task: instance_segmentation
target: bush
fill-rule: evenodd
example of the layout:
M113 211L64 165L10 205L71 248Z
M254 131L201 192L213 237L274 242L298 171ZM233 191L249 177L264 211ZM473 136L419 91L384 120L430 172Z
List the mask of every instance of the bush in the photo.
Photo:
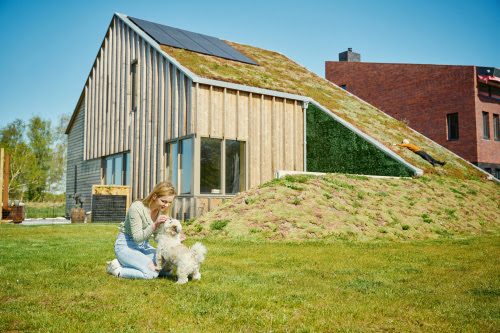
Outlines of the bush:
M229 220L225 220L227 219L223 220L216 220L211 223L210 228L213 230L221 230L225 228L229 222Z

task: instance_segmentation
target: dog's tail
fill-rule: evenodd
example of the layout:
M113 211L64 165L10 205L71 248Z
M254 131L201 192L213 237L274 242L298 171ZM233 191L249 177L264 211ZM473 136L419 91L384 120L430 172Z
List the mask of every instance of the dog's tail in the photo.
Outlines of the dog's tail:
M205 246L199 242L196 242L191 248L192 252L193 251L195 258L195 260L199 263L203 262L205 260L205 256L207 252L207 250Z

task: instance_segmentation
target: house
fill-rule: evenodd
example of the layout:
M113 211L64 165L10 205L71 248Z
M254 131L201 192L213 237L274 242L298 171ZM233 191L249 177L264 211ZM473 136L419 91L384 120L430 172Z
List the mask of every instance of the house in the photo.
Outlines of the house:
M361 62L359 54L349 49L339 54L339 61L326 61L325 66L326 78L399 120L406 122L414 129L500 179L500 69L492 67L414 64L374 63Z
M435 172L419 158L392 146L404 135L423 145L433 154L450 155L447 151L370 105L309 71L279 53L236 43L119 14L114 14L67 128L68 142L67 177L67 213L72 208L75 194L79 197L86 212L102 207L109 210L116 204L111 201L101 202L101 198L95 190L96 186L109 189L122 186L128 189L131 201L145 197L157 182L168 179L178 191L172 214L177 218L188 219L198 215L237 193L262 184L272 179L277 170L333 172L395 176L412 176ZM457 159L455 166L476 175L477 171ZM454 171L451 162L448 170Z

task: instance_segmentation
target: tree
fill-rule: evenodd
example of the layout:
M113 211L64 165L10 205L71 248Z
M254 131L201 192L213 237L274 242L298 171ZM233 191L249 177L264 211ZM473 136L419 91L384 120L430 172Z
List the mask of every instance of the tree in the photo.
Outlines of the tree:
M10 178L8 190L10 198L23 200L25 191L29 188L38 177L38 171L35 163L36 158L29 146L25 142L24 136L25 126L24 121L17 119L0 130L0 146L2 146L10 156Z
M67 147L67 139L65 132L70 119L69 115L63 114L59 119L58 124L53 132L54 134L54 141L52 149L52 159L50 160L47 189L51 193L59 193L64 192L65 186L66 157Z
M70 117L64 114L55 128L51 128L51 122L35 116L30 119L27 126L23 121L18 119L0 129L0 144L11 157L10 162L10 171L9 194L12 199L29 200L42 200L46 192L59 193L64 191L64 179L66 163L66 139L64 132Z
M36 178L32 178L27 190L27 195L29 200L38 200L43 199L44 193L47 186L48 177L49 175L50 163L52 156L52 151L53 137L51 129L51 124L49 120L43 120L38 116L34 116L29 120L27 135L29 145L35 156L35 162L38 169L35 173Z

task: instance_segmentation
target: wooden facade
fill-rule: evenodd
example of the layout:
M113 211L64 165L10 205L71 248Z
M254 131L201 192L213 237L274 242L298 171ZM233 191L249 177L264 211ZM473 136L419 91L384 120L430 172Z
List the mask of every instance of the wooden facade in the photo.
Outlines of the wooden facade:
M175 208L181 218L195 215L210 208L224 197L225 195L200 195L200 146L202 138L230 139L245 142L245 189L257 186L273 178L277 169L304 171L304 118L303 101L278 97L272 94L259 94L243 89L230 89L212 84L201 84L196 82L161 50L150 43L148 39L120 17L115 14L85 84L80 102L70 122L67 132L71 142L68 148L68 161L67 194L71 196L76 178L92 179L95 185L104 184L103 159L114 154L128 152L130 157L129 168L133 200L146 196L157 182L168 179L166 145L174 139L190 137L194 139L194 151L192 165L192 192L178 198ZM131 66L135 66L136 80L135 86L137 90L133 91ZM92 174L78 172L71 176L76 165ZM137 108L132 107L133 99L137 98Z

